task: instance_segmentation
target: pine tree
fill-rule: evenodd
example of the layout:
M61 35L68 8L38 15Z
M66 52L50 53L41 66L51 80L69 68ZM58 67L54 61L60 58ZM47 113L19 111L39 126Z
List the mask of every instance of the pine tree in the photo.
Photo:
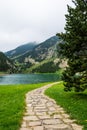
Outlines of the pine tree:
M63 75L62 80L63 78L65 89L65 91L70 91L74 89L75 91L79 92L84 91L87 87L87 0L72 0L75 6L73 7L67 6L68 10L68 14L64 16L66 17L65 33L57 34L59 36L63 39L64 43L60 43L60 51L63 56L67 59L68 59L68 66L64 72Z

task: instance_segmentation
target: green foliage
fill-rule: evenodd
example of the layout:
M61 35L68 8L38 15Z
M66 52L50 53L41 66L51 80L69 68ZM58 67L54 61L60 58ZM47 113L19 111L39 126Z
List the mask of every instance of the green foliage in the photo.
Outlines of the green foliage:
M0 71L6 71L9 67L6 63L6 59L7 59L3 53L1 51L0 54Z
M7 72L7 71L12 73L13 72L17 71L16 70L16 68L12 61L1 52L0 53L0 71L3 72Z
M67 6L68 8L68 14L64 16L66 16L66 20L65 33L57 34L59 36L64 40L64 43L60 44L60 52L64 57L68 59L68 63L69 67L67 67L63 74L63 78L66 92L67 91L71 91L74 87L74 90L78 92L83 91L87 88L87 1L83 0L73 0L73 2L75 5L75 7L73 8L69 6Z
M56 103L65 109L66 112L70 114L68 115L72 116L70 117L77 120L77 123L82 124L80 125L84 126L84 130L87 130L87 113L86 115L87 111L87 89L85 92L81 93L76 93L72 91L67 93L63 91L64 87L62 82L58 84L53 86L50 88L46 90L45 94L54 99L55 99Z
M0 130L19 130L21 123L24 111L25 111L25 95L27 92L42 86L46 84L47 83L42 83L40 84L24 85L0 85Z
M26 69L31 67L32 65L29 61L28 65L27 63L20 63L22 64L18 63L17 64L18 72L21 73L27 72Z
M29 69L27 69L27 72L34 73L53 73L57 71L58 71L59 67L59 63L57 63L55 64L53 59L51 59L43 61L38 64L33 66Z

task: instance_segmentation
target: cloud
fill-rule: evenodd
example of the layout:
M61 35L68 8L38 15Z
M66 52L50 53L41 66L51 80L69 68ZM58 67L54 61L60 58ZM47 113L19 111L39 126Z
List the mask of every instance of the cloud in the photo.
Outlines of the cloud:
M65 19L65 15L67 11L67 4L71 4L71 0L4 0L0 0L0 50L3 51L9 50L14 48L18 46L19 45L29 42L34 41L40 42L54 35L58 32L60 32L64 31Z

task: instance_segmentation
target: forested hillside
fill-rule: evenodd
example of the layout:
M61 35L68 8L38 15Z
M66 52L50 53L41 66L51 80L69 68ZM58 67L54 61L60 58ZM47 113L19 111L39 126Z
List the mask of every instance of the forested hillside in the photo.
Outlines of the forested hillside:
M12 61L3 54L5 53L0 52L0 71L6 72L7 70L10 74L11 73L16 71L16 68Z
M36 46L36 42L30 42L32 43L28 43L20 46L12 50L6 52L5 55L9 57L10 58L15 58L20 56L30 51Z

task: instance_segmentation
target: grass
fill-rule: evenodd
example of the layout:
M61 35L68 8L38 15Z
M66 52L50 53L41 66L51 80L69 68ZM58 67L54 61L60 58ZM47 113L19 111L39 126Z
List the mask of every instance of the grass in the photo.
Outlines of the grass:
M63 88L64 88L63 84L62 82L58 84L53 86L53 87L50 88L46 90L45 94L54 99L55 99L55 100L57 103L58 104L65 109L66 112L70 114L71 118L73 118L77 120L77 124L78 123L84 126L84 130L87 130L87 91L83 92L85 93L68 92L64 92Z
M25 85L0 85L0 130L18 130L20 126L25 108L25 95L27 92L42 86L46 84L47 83L43 83L39 84Z
M0 72L0 76L7 74L7 72Z

